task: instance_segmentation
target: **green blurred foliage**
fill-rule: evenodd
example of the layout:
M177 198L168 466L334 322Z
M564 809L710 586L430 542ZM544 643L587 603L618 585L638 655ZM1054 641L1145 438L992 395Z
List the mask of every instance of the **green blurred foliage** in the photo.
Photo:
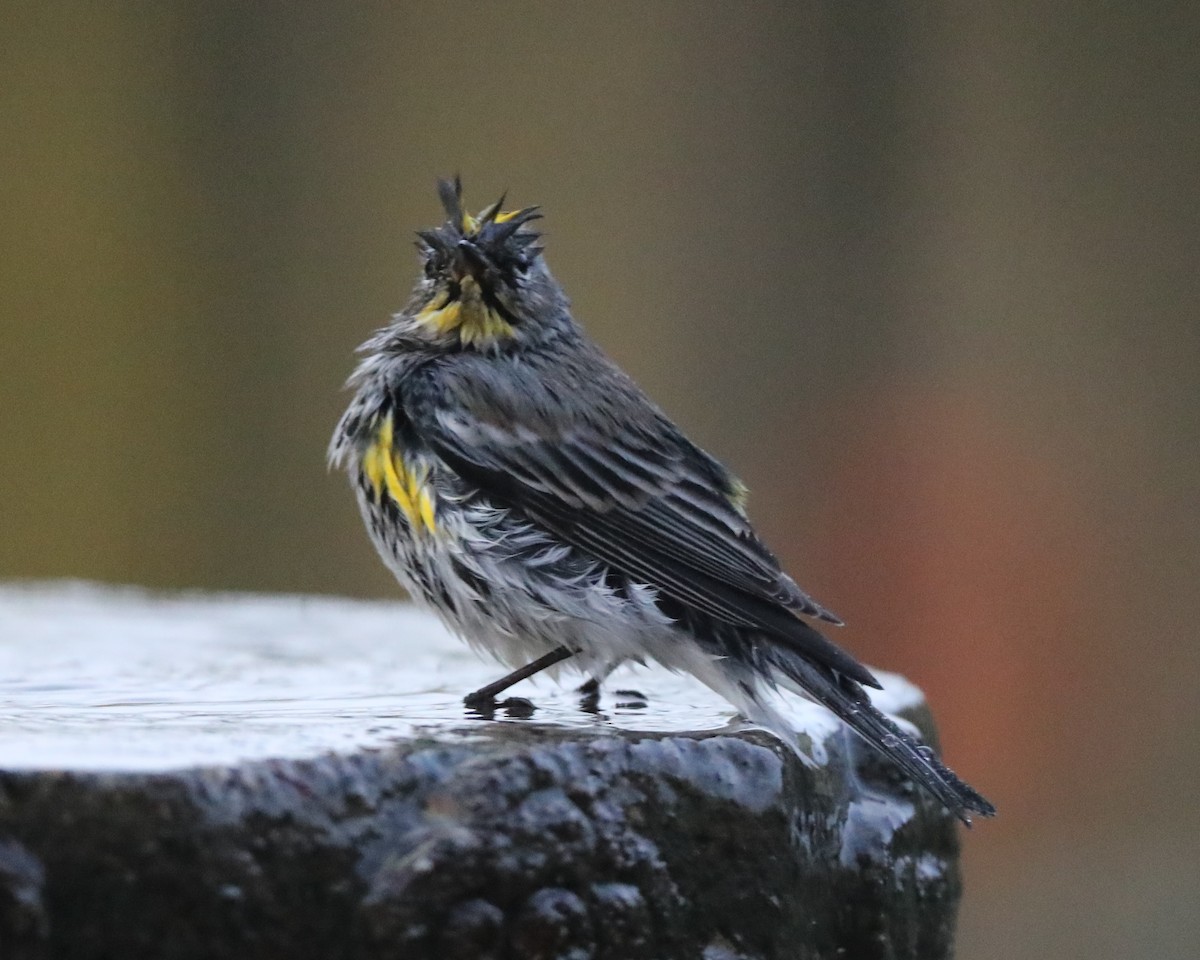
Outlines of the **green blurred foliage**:
M874 663L908 673L930 692L952 762L1001 804L1002 818L970 836L962 957L1190 957L1200 936L1197 801L1200 481L1197 8L1193 5L825 3L477 4L6 4L0 17L0 450L0 576L76 576L156 585L393 595L396 589L370 551L343 480L327 476L322 461L355 345L402 303L415 269L411 232L438 219L433 178L460 170L476 207L508 188L513 202L545 207L550 260L589 329L701 442L735 466L753 489L752 514L801 582L853 624L838 637Z

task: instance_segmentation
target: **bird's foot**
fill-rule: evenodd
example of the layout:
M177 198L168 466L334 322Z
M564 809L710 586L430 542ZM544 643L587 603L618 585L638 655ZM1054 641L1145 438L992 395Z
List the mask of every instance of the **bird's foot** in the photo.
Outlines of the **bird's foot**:
M492 691L486 687L467 694L463 699L463 703L468 709L479 710L486 708L494 708L496 705L496 700Z
M519 719L526 719L530 717L535 713L537 708L533 702L526 698L520 697L509 697L499 704L510 718Z
M477 691L463 699L469 713L477 718L490 720L495 718L497 710L503 710L508 717L518 719L527 719L535 713L537 708L533 702L524 697L510 697L498 702L495 697L483 691Z

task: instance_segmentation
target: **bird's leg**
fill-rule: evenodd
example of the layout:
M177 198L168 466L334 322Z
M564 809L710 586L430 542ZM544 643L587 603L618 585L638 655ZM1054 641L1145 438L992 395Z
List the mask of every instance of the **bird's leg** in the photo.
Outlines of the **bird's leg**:
M576 692L581 695L582 701L586 709L594 709L598 704L601 686L614 671L626 661L616 660L608 663L593 673L591 677L577 688ZM645 695L635 690L616 690L616 694L620 696L631 697L638 700L646 700Z
M580 708L586 712L599 715L600 693L601 685L611 671L611 668L602 668L601 670L592 674L589 678L575 690L580 696Z
M624 661L616 660L607 663L593 672L589 679L579 686L575 691L585 698L591 698L599 695L601 686L611 674Z
M485 686L467 695L463 702L469 707L491 704L496 696L522 680L526 679L557 663L574 655L575 651L563 646L559 646L543 656L515 670L496 681Z

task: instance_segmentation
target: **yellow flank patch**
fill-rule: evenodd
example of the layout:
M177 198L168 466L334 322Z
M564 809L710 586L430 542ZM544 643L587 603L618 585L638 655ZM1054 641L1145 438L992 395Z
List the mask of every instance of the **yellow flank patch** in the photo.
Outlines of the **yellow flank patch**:
M415 317L416 322L442 334L456 331L464 344L483 343L505 339L513 335L513 328L483 301L478 284L472 277L463 277L460 286L459 299L443 302L441 295L436 296Z
M374 440L364 453L361 468L371 487L377 503L381 501L385 493L403 513L414 530L425 529L432 533L436 530L435 495L428 481L429 466L410 467L395 444L393 419L389 414L379 424Z

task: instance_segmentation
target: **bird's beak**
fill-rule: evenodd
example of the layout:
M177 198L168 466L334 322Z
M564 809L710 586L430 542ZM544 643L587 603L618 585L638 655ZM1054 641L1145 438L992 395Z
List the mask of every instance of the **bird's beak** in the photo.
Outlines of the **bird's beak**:
M456 247L453 268L453 274L455 279L460 282L465 277L469 276L479 282L488 270L490 265L478 247L469 239L461 239Z

